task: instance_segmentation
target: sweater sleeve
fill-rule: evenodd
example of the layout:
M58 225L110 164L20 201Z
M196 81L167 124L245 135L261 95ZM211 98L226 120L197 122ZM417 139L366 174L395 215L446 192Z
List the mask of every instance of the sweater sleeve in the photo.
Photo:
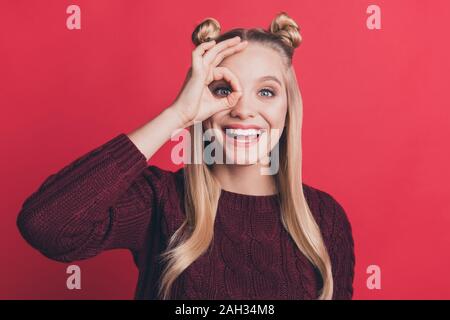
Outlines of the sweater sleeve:
M38 189L25 200L17 218L18 229L28 243L47 257L57 261L68 262L90 258L105 250L119 248L126 248L136 252L142 247L155 205L164 189L164 180L168 172L153 166L148 166L145 157L126 134L122 133L75 160L45 180Z
M330 246L331 249L329 253L332 262L334 287L332 300L351 300L353 296L353 286L355 262L354 243L351 224L342 206L331 196L330 197L332 202L330 206L333 208L333 225Z

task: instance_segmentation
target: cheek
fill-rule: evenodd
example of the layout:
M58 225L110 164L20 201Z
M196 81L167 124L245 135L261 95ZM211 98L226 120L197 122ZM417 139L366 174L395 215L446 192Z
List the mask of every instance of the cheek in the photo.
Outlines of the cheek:
M271 128L280 128L280 129L284 127L286 115L287 113L287 105L285 101L285 100L277 102L276 102L265 109L262 113L263 116L268 123Z

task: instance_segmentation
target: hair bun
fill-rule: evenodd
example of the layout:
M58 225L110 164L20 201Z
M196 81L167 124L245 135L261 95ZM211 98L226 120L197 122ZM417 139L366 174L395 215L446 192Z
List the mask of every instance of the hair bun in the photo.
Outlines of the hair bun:
M299 46L302 40L297 23L290 17L288 16L286 12L279 12L273 20L269 28L270 32L281 37L282 40L291 47L295 48Z
M215 19L211 17L207 17L209 18L204 19L201 23L197 25L192 34L192 41L196 47L197 46L202 43L210 41L216 39L220 34L221 27L219 22Z

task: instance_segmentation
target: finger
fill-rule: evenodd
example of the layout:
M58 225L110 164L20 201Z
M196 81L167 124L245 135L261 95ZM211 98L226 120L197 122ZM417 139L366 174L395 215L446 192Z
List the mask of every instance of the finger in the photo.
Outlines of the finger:
M210 65L218 53L225 49L233 46L239 43L240 41L240 37L236 36L238 37L231 38L223 41L219 43L209 50L207 51L203 57L203 62L208 65Z
M214 60L211 65L213 67L215 67L221 63L226 57L236 53L243 50L247 45L248 43L248 41L244 41L232 47L226 49L217 54Z
M213 79L215 80L219 80L224 79L231 84L233 91L237 92L241 92L241 86L238 79L237 78L228 68L224 67L215 67L213 71Z
M195 48L192 52L192 64L195 69L201 66L202 59L204 53L215 45L215 40L210 40L212 41L202 43Z
M231 94L224 98L222 98L223 102L222 103L224 107L229 108L235 106L239 100L242 95L242 93L240 92L232 92Z
M198 45L193 51L194 54L199 56L203 56L204 53L209 49L213 47L216 43L215 39L210 41L204 42Z

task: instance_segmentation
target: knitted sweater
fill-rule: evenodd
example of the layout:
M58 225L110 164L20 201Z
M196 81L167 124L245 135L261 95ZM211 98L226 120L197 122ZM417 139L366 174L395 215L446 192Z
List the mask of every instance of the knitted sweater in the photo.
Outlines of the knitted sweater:
M18 228L26 241L48 258L64 262L69 262L90 258L110 249L125 248L130 250L139 272L134 299L157 299L156 295L162 267L156 256L167 246L169 238L181 225L185 218L183 199L183 168L173 172L148 164L144 156L126 134L122 133L75 160L47 178L38 189L25 200L17 219ZM299 250L281 223L278 195L257 196L240 194L223 190L220 196L214 229L214 237L209 250L191 264L175 281L171 293L171 299L316 299L322 284L320 274ZM334 284L333 299L351 299L353 294L353 283L355 258L351 225L342 207L330 194L303 183L305 198L320 228L331 259Z

